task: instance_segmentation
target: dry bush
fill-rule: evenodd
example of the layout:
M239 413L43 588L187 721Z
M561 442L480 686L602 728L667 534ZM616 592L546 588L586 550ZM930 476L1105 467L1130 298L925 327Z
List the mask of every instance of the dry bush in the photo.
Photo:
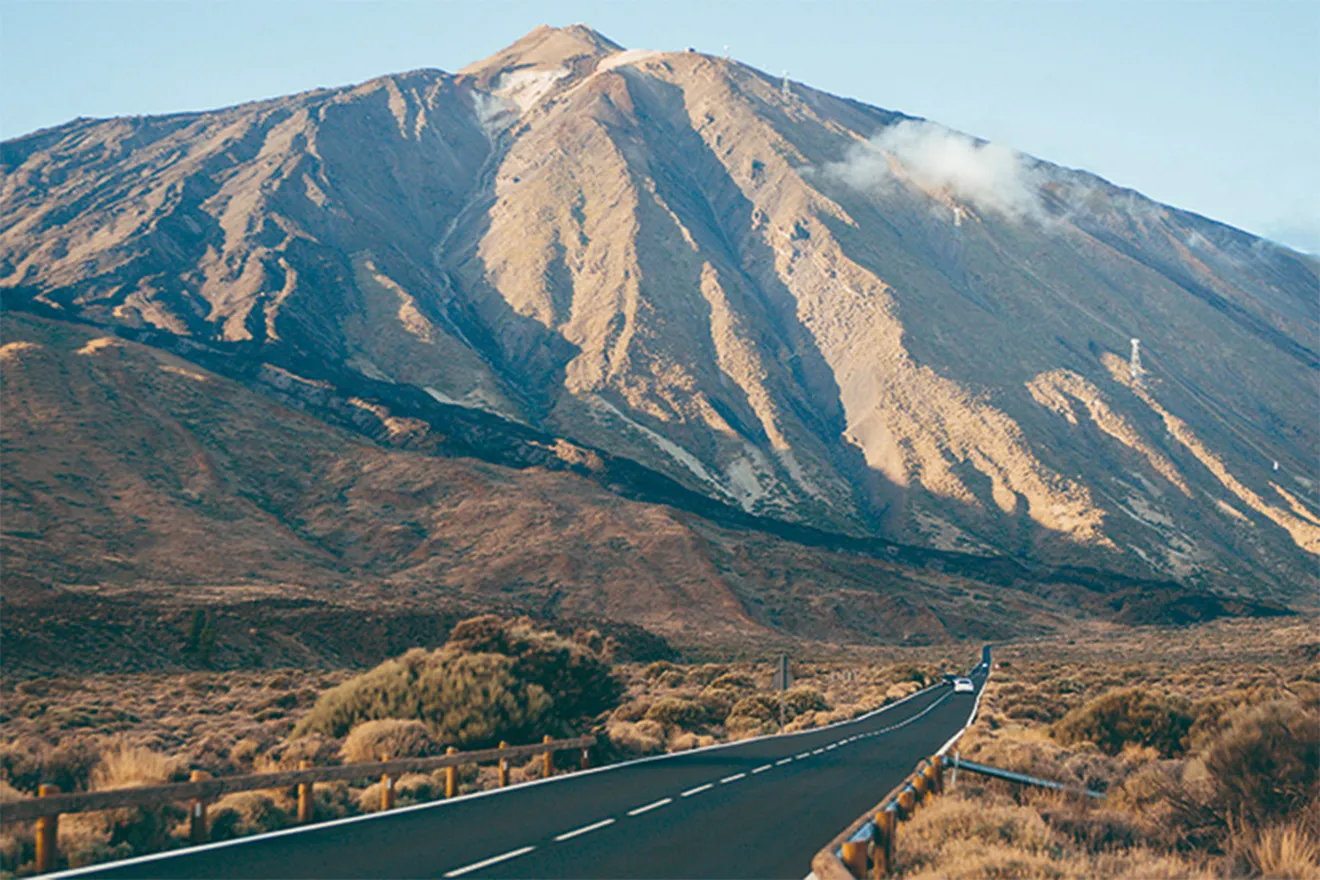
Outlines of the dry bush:
M1110 755L1117 755L1129 744L1149 746L1170 757L1183 753L1187 747L1188 735L1194 720L1187 699L1141 688L1126 688L1110 691L1065 715L1053 728L1054 737L1064 744L1091 742Z
M415 720L381 719L361 723L352 729L341 746L340 755L346 763L364 763L403 758L425 757L439 753L441 749L422 722Z
M1201 756L1215 789L1214 797L1217 808L1226 815L1259 827L1309 812L1314 816L1320 807L1320 713L1293 700L1272 702L1231 712L1224 732L1209 744Z
M612 749L620 758L643 757L663 752L665 748L665 731L663 726L656 721L644 720L635 722L610 720L606 726L606 732Z
M1231 846L1230 865L1254 876L1295 880L1317 880L1320 876L1320 843L1314 830L1301 820L1235 833Z
M270 792L258 791L248 791L229 794L220 799L211 809L209 815L211 836L215 840L225 840L248 835L281 829L291 824L290 814Z
M733 707L741 698L741 694L732 688L720 687L712 685L703 689L697 699L704 708L708 716L713 719L724 719L729 715Z
M700 702L674 697L665 697L656 701L647 712L645 717L668 727L676 727L680 729L688 729L696 727L704 723L707 717L706 709Z
M91 790L107 790L163 783L184 777L183 769L178 759L121 739L110 742L101 752L100 759L90 775Z
M341 737L359 722L388 718L415 719L424 722L438 740L468 748L492 747L499 741L528 742L547 731L563 733L616 703L622 687L605 662L586 647L550 632L538 630L526 618L507 622L490 614L458 623L444 649L429 652L416 649L325 692L294 730L294 737L314 732Z
M815 688L808 686L796 686L786 691L783 696L786 713L789 719L806 712L828 711L830 707L823 694Z

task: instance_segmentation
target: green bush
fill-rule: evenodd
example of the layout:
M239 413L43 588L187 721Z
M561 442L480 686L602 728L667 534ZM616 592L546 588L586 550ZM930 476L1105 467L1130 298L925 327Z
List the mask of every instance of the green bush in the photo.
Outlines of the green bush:
M649 720L686 730L699 726L707 719L706 710L701 703L691 700L672 697L665 697L655 702L648 710L645 717Z
M457 624L450 641L437 651L413 650L325 692L293 731L296 738L313 732L340 737L362 722L389 718L421 721L439 743L471 749L496 745L500 741L529 742L546 733L562 734L616 703L622 687L607 665L586 648L549 632L537 631L526 618L508 622L488 615Z
M1193 719L1189 704L1185 699L1139 688L1114 689L1069 712L1054 725L1053 732L1055 739L1065 745L1089 741L1110 755L1117 755L1128 743L1153 747L1167 757L1179 756L1186 750Z

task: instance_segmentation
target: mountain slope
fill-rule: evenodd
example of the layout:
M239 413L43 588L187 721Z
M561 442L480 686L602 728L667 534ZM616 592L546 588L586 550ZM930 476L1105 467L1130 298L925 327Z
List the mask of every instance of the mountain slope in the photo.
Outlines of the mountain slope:
M1317 267L1315 261L1081 173L1049 165L902 116L773 79L743 65L694 53L626 51L585 27L545 28L457 74L422 71L203 114L71 124L1 144L0 284L11 307L50 306L71 316L245 346L256 361L287 354L410 387L641 462L726 505L823 528L952 549L1087 566L1279 597L1305 596L1316 587L1320 500L1310 475L1317 453ZM1141 337L1143 373L1128 364L1131 337Z

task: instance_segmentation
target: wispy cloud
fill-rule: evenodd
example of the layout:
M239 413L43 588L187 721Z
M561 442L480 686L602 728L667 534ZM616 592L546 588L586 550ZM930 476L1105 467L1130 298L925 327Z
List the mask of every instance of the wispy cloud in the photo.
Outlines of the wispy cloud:
M979 141L934 123L907 120L884 129L869 141L852 147L844 161L825 165L823 173L862 191L881 192L912 185L933 195L945 195L983 211L993 211L1012 219L1034 218L1042 221L1046 216L1039 194L1044 179L1026 156L1006 146Z

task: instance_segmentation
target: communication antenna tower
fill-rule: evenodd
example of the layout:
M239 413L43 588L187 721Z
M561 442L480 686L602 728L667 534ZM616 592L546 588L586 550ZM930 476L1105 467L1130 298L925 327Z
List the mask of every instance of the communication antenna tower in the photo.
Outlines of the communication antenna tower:
M1140 381L1144 371L1141 363L1139 347L1141 341L1137 338L1131 338L1131 344L1130 367L1130 376L1133 381Z
M724 60L730 60L730 48L728 44L725 44L723 48L724 50Z
M790 85L788 77L788 71L785 69L783 76L781 86L781 96L788 99L791 95Z

